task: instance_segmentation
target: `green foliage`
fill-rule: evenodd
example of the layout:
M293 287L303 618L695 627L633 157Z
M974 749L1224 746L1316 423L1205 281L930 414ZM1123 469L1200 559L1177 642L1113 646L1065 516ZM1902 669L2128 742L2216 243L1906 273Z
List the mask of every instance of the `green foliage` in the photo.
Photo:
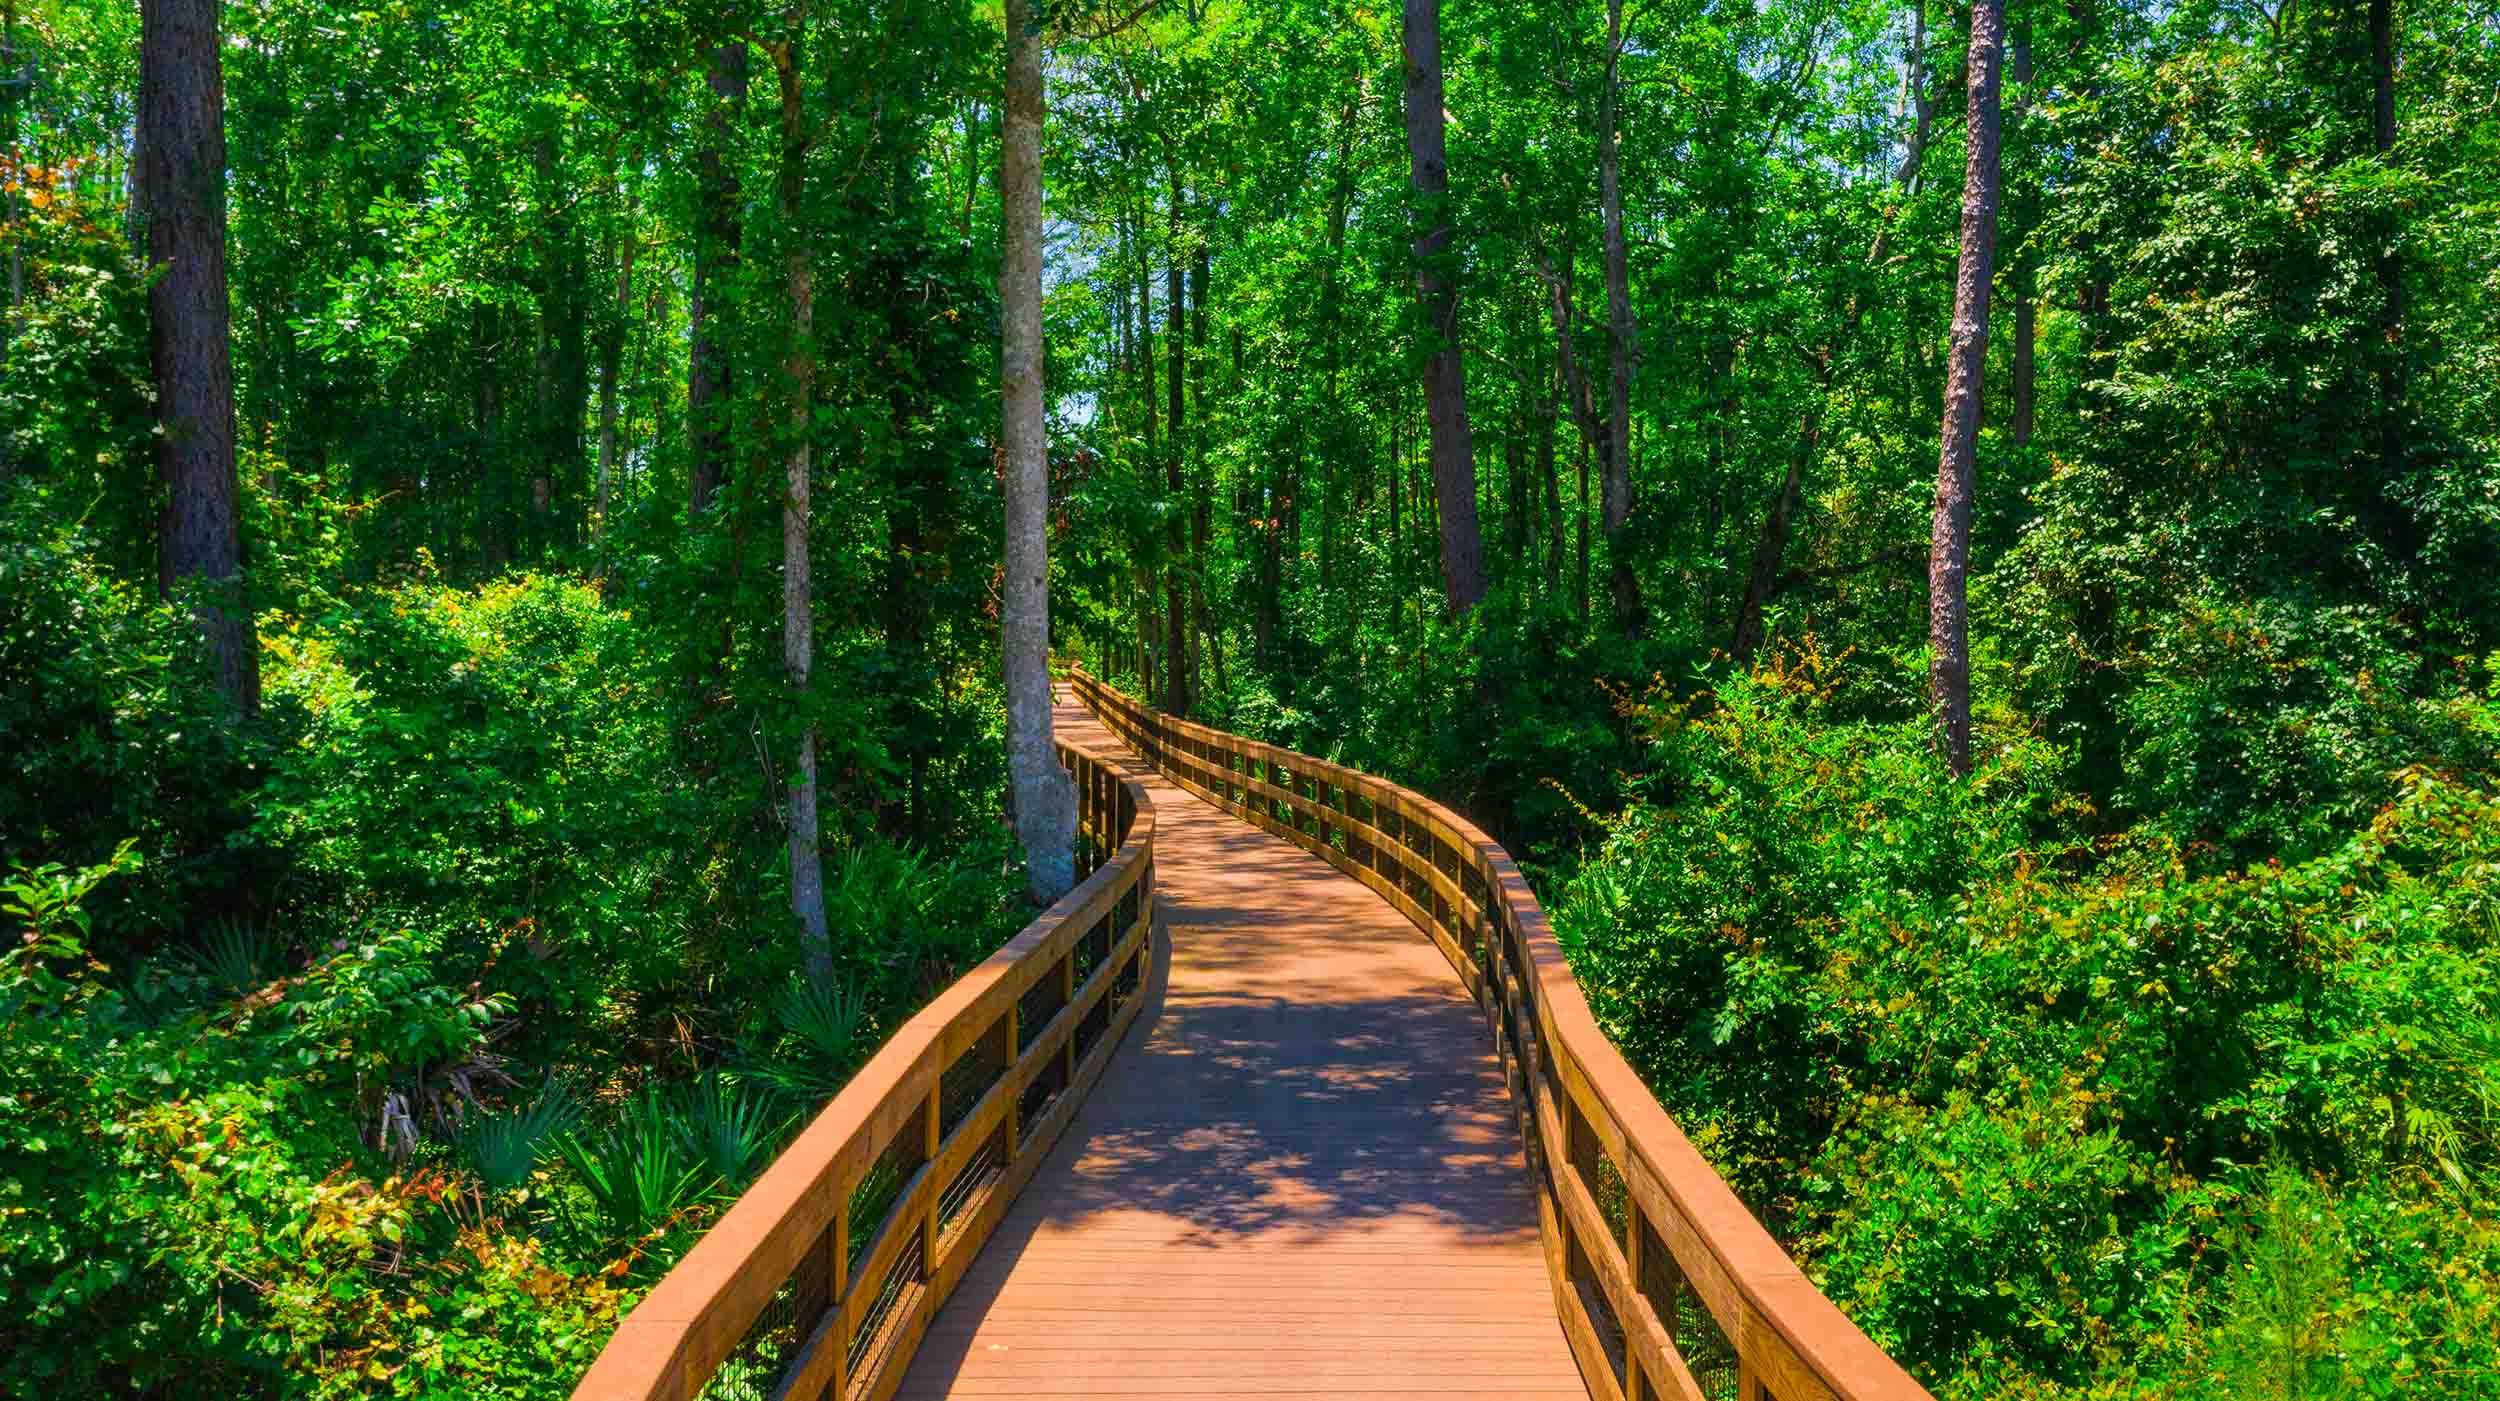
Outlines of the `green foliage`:
M1962 14L1889 5L1629 6L1617 64L1627 315L1610 305L1595 181L1608 63L1602 6L1445 5L1450 195L1414 207L1389 12L1341 4L1160 6L1104 31L1053 9L1048 333L1056 641L1160 696L1175 633L1197 714L1429 788L1534 860L1598 1012L1704 1146L1860 1320L1959 1396L2490 1394L2496 1336L2491 848L2500 690L2500 129L2489 5L2392 5L2394 141L2375 131L2376 57L2354 6L2019 5L1971 577L1982 767L1954 782L1927 740L1925 555L1964 166ZM146 273L129 204L138 7L64 0L15 17L0 100L0 862L14 943L0 993L0 1389L27 1395L562 1395L637 1291L889 1029L1018 925L996 669L997 36L982 6L819 4L790 48L809 131L786 168L764 61L744 104L720 101L706 56L755 35L706 7L275 0L224 8L228 239L246 605L263 640L264 711L232 714L160 589ZM1444 609L1411 248L1419 213L1448 217L1488 598L1462 619ZM812 682L789 682L779 554L790 351L813 356ZM817 730L834 977L805 979L785 898L788 756ZM1628 332L1629 517L1610 529L1601 468L1616 332ZM787 253L815 259L812 335L793 342ZM729 391L698 410L687 379L698 339ZM2027 400L2015 391L2017 298L2036 324ZM1749 596L1773 643L1730 658ZM693 505L698 454L725 485Z
M2275 1376L2291 1395L2367 1394L2365 1377L2475 1375L2495 1362L2486 1321L2500 1263L2479 1243L2398 1278L2397 1257L2376 1247L2293 1261L2283 1211L2342 1221L2401 1220L2432 1239L2487 1243L2500 1142L2500 799L2453 776L2407 769L2390 803L2309 860L2206 873L2156 830L2085 844L2063 830L2083 809L2058 795L2056 755L2009 740L1969 783L1946 783L1921 726L1839 721L1829 713L1843 687L1791 657L1769 672L1725 682L1698 714L1640 712L1654 736L1650 798L1625 811L1556 901L1556 919L1598 1016L1714 1160L1800 1251L1825 1287L1873 1336L1951 1395L2101 1393L2166 1376L2193 1395L2240 1395L2224 1379Z
M560 1081L549 1079L534 1100L495 1111L480 1110L461 1127L459 1139L469 1167L490 1192L510 1191L527 1185L550 1147L570 1131L581 1115L581 1105Z
M145 569L153 557L152 400L145 300L149 274L108 206L77 168L29 165L26 150L13 144L0 158L0 239L6 243L13 273L6 330L6 373L0 373L0 476L24 476L73 501L107 559L126 568Z
M870 1003L866 993L850 985L793 975L771 1002L772 1025L759 1038L763 1043L756 1074L798 1096L831 1094L863 1060L873 1045Z
M27 930L0 982L0 1316L0 1392L54 1396L145 1384L173 1394L564 1395L638 1289L656 1277L917 1000L994 947L1021 920L994 837L953 861L863 835L832 852L850 984L806 992L786 925L744 926L724 859L689 864L677 836L745 810L735 789L712 808L676 768L675 681L648 661L664 644L586 585L533 574L472 591L421 580L348 588L267 623L268 713L235 737L176 673L176 622L114 581L33 493L8 521L28 596L92 602L83 630L28 606L19 637L63 652L11 651L40 706L10 716L29 748L10 795L60 842L132 816L146 838L101 846L92 869L22 860L0 891L0 913ZM132 774L165 793L187 775L147 772L175 722L165 696L196 695L211 744L190 764L220 823L178 821L72 775ZM273 872L269 887L223 910L217 878L240 858ZM114 694L132 698L80 713L54 698ZM688 1027L712 1056L688 1065L679 1049ZM712 963L701 953L714 938L741 957Z
M136 878L104 889L91 913L108 959L150 930L195 918L207 922L244 903L243 889L272 879L265 854L244 835L248 817L240 796L259 758L257 737L237 734L219 718L219 703L204 673L193 668L176 618L154 598L152 587L121 578L106 565L98 535L70 514L84 507L63 489L32 478L0 480L0 694L0 749L11 757L0 769L0 861L17 864L98 862L128 840L144 863Z
M742 1083L732 1082L715 1070L700 1077L688 1092L680 1130L690 1157L731 1196L750 1182L779 1143L785 1125L768 1098Z
M698 1202L706 1182L704 1164L693 1154L683 1119L657 1086L647 1086L624 1103L613 1122L601 1128L573 1131L558 1140L559 1151L594 1204L601 1230L611 1237L635 1239L672 1225L680 1213Z

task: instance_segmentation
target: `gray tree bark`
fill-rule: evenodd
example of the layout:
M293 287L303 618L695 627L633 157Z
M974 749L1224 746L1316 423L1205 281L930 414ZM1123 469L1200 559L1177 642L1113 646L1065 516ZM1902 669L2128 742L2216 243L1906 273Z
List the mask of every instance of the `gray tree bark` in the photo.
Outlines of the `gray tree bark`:
M166 495L159 536L159 583L168 595L189 584L203 588L192 613L224 697L246 715L258 709L260 690L257 641L243 586L226 259L226 166L218 0L148 0L142 7L138 190L145 213L147 257L160 276L149 290L152 365L161 427L156 456Z
M1002 211L1000 292L1005 528L1001 634L1007 706L1011 790L1016 827L1026 857L1028 888L1036 903L1049 903L1074 887L1075 786L1056 758L1050 685L1047 531L1048 485L1042 346L1042 195L1040 154L1044 109L1041 18L1033 0L1006 0L1007 69L1000 172Z
M1458 331L1459 296L1449 252L1453 236L1447 210L1446 120L1438 0L1405 0L1403 22L1405 116L1419 229L1413 244L1417 285L1431 347L1424 378L1446 605L1450 617L1462 616L1483 599L1485 587L1471 436Z
M809 707L813 648L811 555L812 397L816 368L812 339L814 272L804 216L806 117L799 64L805 32L806 6L799 2L787 10L788 35L773 52L779 87L781 142L778 183L790 321L785 363L789 441L783 511L783 651L792 694L803 711ZM832 976L832 957L824 901L818 813L817 729L811 720L804 724L789 789L788 838L791 908L798 923L808 974L820 984Z
M2004 30L2002 0L1973 0L1967 105L1968 151L1956 291L1945 393L1937 489L1931 527L1930 594L1931 691L1941 750L1955 775L1967 774L1971 767L1967 575L1977 439L1981 418L2000 168L2000 115Z

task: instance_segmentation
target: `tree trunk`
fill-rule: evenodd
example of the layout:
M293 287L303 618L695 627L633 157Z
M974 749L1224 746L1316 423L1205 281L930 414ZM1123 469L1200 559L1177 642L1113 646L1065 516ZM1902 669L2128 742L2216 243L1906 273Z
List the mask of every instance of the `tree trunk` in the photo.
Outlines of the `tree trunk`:
M1765 525L1738 609L1733 654L1740 664L1749 660L1762 641L1762 613L1778 590L1779 568L1793 521L1794 500L1785 480L1765 514ZM1913 32L1904 57L1903 105L1916 111L1901 162L1894 172L1895 185L1905 197L1915 189L1932 133L1932 103L1928 93L1925 69L1925 31L1923 10L1915 13ZM1853 294L1847 306L1839 333L1816 350L1816 394L1828 397L1833 383L1835 347L1849 344L1854 339L1867 311L1867 299ZM1819 448L1820 412L1802 416L1800 439L1790 470L1801 494L1803 474L1811 469ZM1872 270L1883 264L1893 220L1899 209L1898 203L1884 215L1862 264ZM1714 498L1711 537L1716 537L1718 501Z
M804 216L806 117L799 64L806 30L806 8L802 2L788 7L786 38L773 50L780 100L780 146L778 186L790 321L784 368L787 394L787 470L782 513L784 661L794 698L803 715L811 709L813 630L811 562L812 395L816 369L813 342L813 267ZM803 723L796 765L789 787L790 902L799 926L808 975L820 985L832 976L832 956L824 901L818 814L817 731L811 718Z
M2036 416L2036 340L2037 269L2034 257L2019 253L2017 264L2008 280L2013 316L2012 394L2011 439L2016 445L2028 444L2034 435ZM2030 25L2027 17L2016 27L2013 40L2012 77L2023 89L2023 98L2017 109L2018 121L2027 124L2032 79ZM2017 238L2037 221L2036 195L2026 194L2017 201ZM2027 181L2022 189L2029 192L2035 187Z
M1624 535L1632 502L1630 447L1630 389L1637 352L1637 334L1628 289L1628 255L1623 223L1618 126L1620 115L1620 55L1625 39L1622 29L1622 0L1607 0L1608 29L1599 148L1605 272L1608 298L1609 390L1602 496L1603 521L1610 561L1610 586L1618 624L1628 634L1638 634L1643 624L1642 601Z
M1548 589L1559 588L1562 580L1565 554L1563 512L1561 501L1557 460L1558 423L1561 412L1558 366L1555 379L1549 382L1542 406L1538 453L1540 474L1542 478L1544 521L1546 532L1545 574Z
M1794 514L1800 499L1805 467L1819 444L1819 405L1810 402L1802 418L1800 436L1780 489L1769 510L1738 609L1731 646L1731 658L1740 669L1751 662L1766 639L1766 608L1774 592Z
M152 365L160 426L156 455L166 498L160 524L159 583L169 597L188 584L202 589L192 612L225 699L245 715L257 712L260 692L257 641L243 581L226 265L226 157L218 0L147 0L142 9L138 184L144 206L148 260L160 274L149 290Z
M602 333L595 503L591 531L601 577L605 575L604 537L612 506L613 481L618 454L618 422L623 348L631 316L632 273L639 246L633 224L639 198L628 200L625 227L619 240L614 319Z
M1042 222L1041 145L1044 108L1041 17L1032 0L1004 0L1008 54L1001 150L1001 373L1005 502L1004 571L1001 634L1008 717L1010 774L1017 831L1025 852L1029 892L1039 904L1052 902L1074 886L1075 786L1056 758L1050 685L1047 540L1048 485L1042 349Z
M2004 42L2002 0L1973 0L1967 114L1969 151L1961 223L1961 241L1930 552L1931 686L1941 748L1954 774L1967 774L1971 766L1967 575L1977 437L1980 428L1999 182L2000 90Z
M1171 182L1166 276L1168 371L1168 429L1165 456L1170 509L1167 521L1167 544L1170 555L1166 578L1166 683L1164 707L1171 716L1186 716L1189 708L1187 598L1187 509L1185 442L1187 356L1185 266L1183 258L1183 186L1177 167L1170 169Z
M732 375L727 351L729 286L740 258L739 184L734 128L744 112L748 88L748 46L741 38L714 49L707 80L713 101L704 117L703 138L697 156L699 210L688 311L689 332L688 423L690 509L697 516L711 509L728 455Z
M2406 451L2403 404L2408 389L2402 345L2406 295L2391 232L2390 245L2377 260L2376 273L2382 292L2380 369L2382 480L2392 484L2392 475L2403 467ZM2395 48L2391 0L2370 0L2368 13L2374 83L2373 124L2374 149L2383 162L2393 152L2398 132L2394 100ZM2384 513L2393 517L2402 513L2391 505Z
M1209 626L1204 592L1212 519L1211 484L1205 465L1205 436L1203 431L1190 442L1196 471L1195 498L1191 516L1190 634L1189 673L1193 695L1204 690L1204 653ZM1196 243L1188 290L1191 322L1190 390L1202 423L1206 415L1207 341L1209 327L1208 304L1212 254L1204 237Z
M1156 454L1159 437L1158 421L1159 373L1154 347L1151 295L1152 276L1146 249L1141 196L1141 208L1135 220L1135 238L1132 245L1135 261L1138 330L1136 371L1143 418L1142 442L1148 461Z
M1459 305L1448 211L1444 95L1438 0L1404 0L1405 115L1419 230L1413 244L1418 292L1431 348L1424 375L1446 608L1452 618L1463 616L1483 598L1485 587L1472 446L1459 337Z
M1577 565L1577 611L1583 626L1588 623L1591 605L1591 536L1589 480L1591 448L1584 442L1578 458L1576 543Z
M1896 183L1906 193L1916 190L1921 162L1931 136L1934 104L1928 85L1926 63L1926 31L1923 0L1912 0L1913 27L1906 55L1904 79L1905 96L1913 112L1913 126L1909 145L1896 175Z

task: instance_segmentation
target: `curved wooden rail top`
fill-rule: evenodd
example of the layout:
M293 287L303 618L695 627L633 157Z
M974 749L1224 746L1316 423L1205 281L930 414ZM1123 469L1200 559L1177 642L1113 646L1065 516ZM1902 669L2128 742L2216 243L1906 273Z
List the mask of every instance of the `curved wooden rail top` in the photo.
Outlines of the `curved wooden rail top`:
M1436 942L1486 1014L1521 1122L1557 1312L1593 1396L1708 1401L1929 1401L1928 1394L1817 1291L1689 1142L1594 1022L1543 911L1508 853L1466 820L1420 795L1351 769L1159 714L1078 670L1076 692L1101 721L1176 785L1323 858L1377 892Z
M1094 1084L1142 1005L1153 962L1154 815L1141 787L1105 758L1064 743L1059 749L1080 790L1082 882L1000 950L907 1022L631 1313L573 1393L578 1399L883 1398L893 1394L929 1322Z

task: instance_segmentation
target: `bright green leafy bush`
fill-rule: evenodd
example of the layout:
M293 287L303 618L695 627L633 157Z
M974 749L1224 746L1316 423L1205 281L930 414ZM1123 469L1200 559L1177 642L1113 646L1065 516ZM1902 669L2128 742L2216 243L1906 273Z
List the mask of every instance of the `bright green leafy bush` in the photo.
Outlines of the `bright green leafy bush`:
M2450 774L2407 770L2376 813L2310 859L2205 874L2158 831L2085 843L2068 826L2082 810L2058 797L2055 755L2008 740L1966 785L1946 781L1921 725L1835 720L1811 674L1791 666L1726 681L1690 719L1680 708L1639 710L1655 751L1651 797L1623 812L1556 902L1556 919L1600 1019L1714 1159L1869 1333L1953 1396L2102 1394L2154 1376L2184 1395L2379 1395L2390 1378L2446 1379L2439 1394L2469 1395L2500 1361L2500 1267L2488 1194L2500 1177L2500 796ZM2295 1261L2287 1212L2367 1233ZM2456 735L2480 733L2491 717L2458 707Z
M10 877L0 899L13 944L0 979L0 1395L98 1395L137 1385L163 1395L562 1397L628 1307L919 999L992 950L1023 918L1001 837L963 842L946 858L853 829L828 856L844 980L809 986L777 898L744 893L748 833L778 848L747 786L703 780L680 754L686 691L649 627L578 580L530 574L471 589L420 578L305 597L301 611L264 614L266 715L240 728L170 659L185 652L173 613L92 563L90 542L32 488L13 482L0 531L0 678L14 699L0 725L24 763L0 779Z

